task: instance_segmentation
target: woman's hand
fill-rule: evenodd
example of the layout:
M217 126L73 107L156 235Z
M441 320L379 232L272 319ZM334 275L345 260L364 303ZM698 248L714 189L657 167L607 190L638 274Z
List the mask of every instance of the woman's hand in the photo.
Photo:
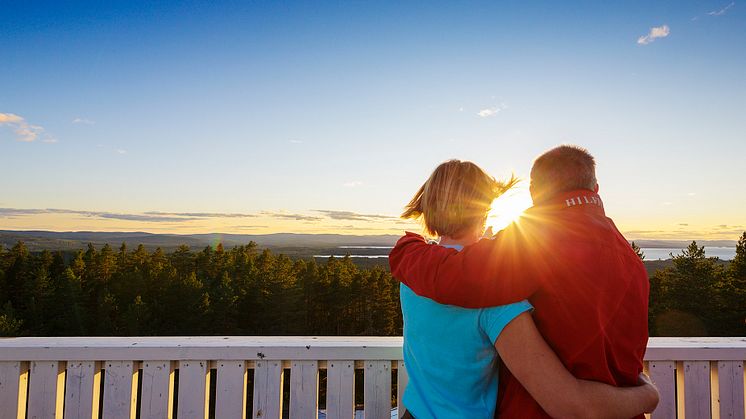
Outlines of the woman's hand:
M660 400L660 395L657 388L648 375L647 376L644 372L639 374L638 378L638 382L641 388L645 389L647 394L649 395L649 404L646 405L645 409L645 413L650 413L655 410Z

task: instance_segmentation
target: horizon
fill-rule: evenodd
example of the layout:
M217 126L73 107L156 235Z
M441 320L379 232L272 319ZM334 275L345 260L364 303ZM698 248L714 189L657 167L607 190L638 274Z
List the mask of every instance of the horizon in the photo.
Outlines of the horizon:
M139 232L157 234L269 234L276 233L374 235L421 231L417 223L398 218L405 204L439 163L452 157L473 161L498 178L521 177L519 188L496 201L488 224L500 228L531 204L526 184L533 158L557 144L572 143L585 147L596 157L600 192L608 214L628 240L737 240L746 229L746 194L736 192L746 181L741 159L746 153L746 53L746 9L740 2L716 1L651 4L640 1L611 4L542 2L530 4L438 3L374 4L298 3L266 4L175 2L110 2L94 4L35 1L4 5L0 21L0 35L6 40L0 77L9 81L0 100L0 164L7 174L0 186L0 230Z
M397 238L401 236L397 233L356 234L334 233L304 233L283 231L268 233L230 233L215 231L203 233L155 233L144 231L107 231L73 230L58 231L52 230L4 230L0 229L0 234L7 233L21 233L25 234L38 233L50 233L62 235L67 234L108 234L115 235L120 234L135 235L137 234L159 236L191 237L202 236L240 236L244 237L287 236L335 236L355 238L363 238L368 237L375 238L388 237ZM723 239L626 239L630 242L642 243L642 248L665 248L681 246L685 247L693 242L709 247L735 248L739 240ZM222 243L222 241L213 243ZM373 245L374 248L379 245Z

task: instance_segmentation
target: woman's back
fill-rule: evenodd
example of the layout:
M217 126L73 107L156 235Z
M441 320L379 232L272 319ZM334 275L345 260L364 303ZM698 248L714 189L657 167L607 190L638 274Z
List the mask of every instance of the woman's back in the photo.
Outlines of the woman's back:
M399 287L404 323L404 360L410 379L404 395L404 403L409 411L418 419L433 417L493 418L496 409L498 380L497 355L494 343L503 328L519 314L531 309L531 305L525 302L483 309L468 309L440 304L425 297L420 297L403 284Z

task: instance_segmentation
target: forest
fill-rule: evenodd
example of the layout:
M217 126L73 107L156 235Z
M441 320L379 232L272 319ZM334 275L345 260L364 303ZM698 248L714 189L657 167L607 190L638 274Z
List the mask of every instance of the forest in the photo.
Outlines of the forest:
M30 252L22 241L8 249L0 246L0 336L241 335L402 335L402 320L399 303L399 284L383 266L359 267L348 257L327 259L320 263L313 259L295 259L258 248L255 242L226 249L220 244L196 252L184 245L169 254L157 249L151 252L141 245L131 250L124 244L116 250L107 244L98 249L94 246L75 252ZM745 232L739 240L735 259L726 265L710 257L694 242L680 255L674 256L672 266L654 272L650 277L650 336L746 336L746 236ZM642 259L645 255L633 244Z

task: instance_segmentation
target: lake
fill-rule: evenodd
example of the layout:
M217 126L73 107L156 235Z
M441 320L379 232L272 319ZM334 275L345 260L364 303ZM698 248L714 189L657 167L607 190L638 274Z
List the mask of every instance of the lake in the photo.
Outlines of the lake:
M671 258L670 254L679 255L683 252L683 248L641 248L645 255L645 260L663 260ZM732 260L735 256L736 251L735 247L725 247L705 246L705 254L709 257L717 257L723 260ZM383 254L364 255L358 254L350 254L350 257L357 258L366 258L370 259L385 258L388 256L388 251L393 247L387 246L339 246L339 249L351 250L358 249L372 249L381 250ZM317 258L328 258L332 256L340 258L347 256L344 251L339 254L331 255L313 255Z
M645 260L663 260L671 258L670 254L679 255L682 253L683 249L679 248L641 248L641 249L645 255ZM722 260L731 260L735 257L736 251L736 247L713 247L705 246L704 248L706 256L711 257L718 257Z

